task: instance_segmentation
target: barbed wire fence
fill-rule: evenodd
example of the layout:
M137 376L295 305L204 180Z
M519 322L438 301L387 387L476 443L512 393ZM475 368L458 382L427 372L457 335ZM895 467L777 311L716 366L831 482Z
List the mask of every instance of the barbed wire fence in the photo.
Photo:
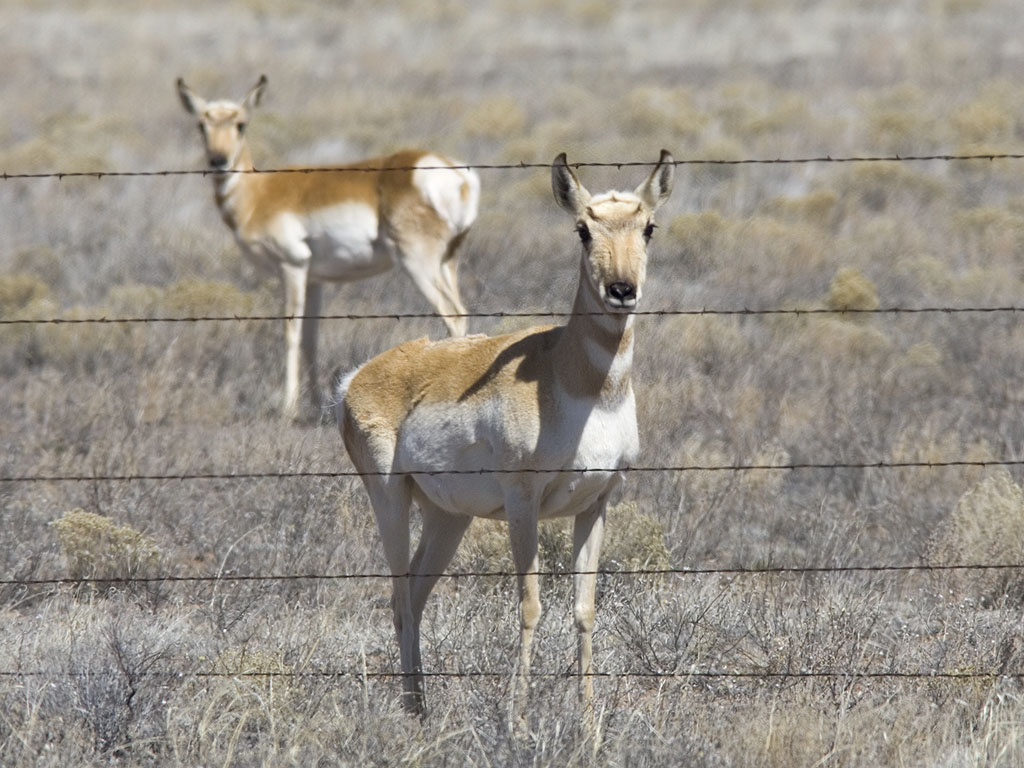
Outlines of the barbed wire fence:
M796 670L792 671L691 669L639 672L531 672L531 677L566 679L585 677L604 679L642 678L688 680L716 679L781 680L860 679L975 681L1024 678L1024 670ZM429 470L391 473L416 476L501 474L526 472L542 474L603 472L646 473L693 472L789 472L807 470L877 470L1024 467L1024 460L997 459L993 460L756 463L708 465L677 465L610 468L503 470L499 468ZM930 572L939 573L1024 570L1024 563L965 563L955 564L899 563L849 566L791 566L638 569L603 569L587 572L607 577L757 577ZM447 166L377 167L322 166L243 170L179 169L124 171L61 171L22 173L0 172L0 182L87 179L99 181L116 178L207 176L230 174L303 174L468 169L484 171L550 169L551 163L521 162ZM397 575L383 572L336 573L176 575L107 577L0 578L0 587L48 587L129 584L282 582L393 579ZM771 316L860 315L871 316L932 315L1019 315L1024 306L895 306L876 308L722 308L660 309L634 312L639 316ZM45 474L0 476L0 483L121 483L222 480L234 481L307 478L334 479L358 477L365 473L353 471L244 471L117 474ZM854 156L817 156L790 158L676 159L674 166L706 165L715 166L768 165L1011 161L1024 160L1024 153L999 153ZM0 326L37 325L82 325L284 321L296 316L276 314L256 315L0 318ZM360 670L227 671L167 669L145 671L142 676L210 678L402 679L404 673ZM399 321L443 317L488 318L568 318L577 312L516 311L512 312L473 312L456 315L429 313L338 314L302 315L302 319ZM0 670L0 678L117 676L117 671ZM508 679L510 671L441 670L422 672L423 677ZM418 575L442 578L509 578L520 575L511 570L480 570ZM656 162L643 161L569 162L570 168L601 168L654 167ZM555 578L579 575L574 570L538 571L539 576Z
M177 169L114 171L90 171L0 172L0 181L47 179L59 180L81 178L100 180L114 178L140 177L209 176L239 174L291 174L408 172L420 170L516 170L551 169L552 163L520 161L512 163L490 163L435 165L405 165L311 166L241 169ZM674 159L670 164L674 166L707 165L716 166L766 165L845 164L902 162L907 163L1024 160L1024 153L1001 152L997 153L967 153L869 155L836 156L828 155L788 158L690 158ZM572 168L606 168L655 167L658 161L581 161L567 163Z

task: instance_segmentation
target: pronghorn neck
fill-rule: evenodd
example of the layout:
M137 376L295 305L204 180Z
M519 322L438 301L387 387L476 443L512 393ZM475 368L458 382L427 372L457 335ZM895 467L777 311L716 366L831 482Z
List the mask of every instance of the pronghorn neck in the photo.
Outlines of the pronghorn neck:
M631 375L633 355L633 313L611 313L592 287L586 272L586 266L581 264L581 273L571 316L562 333L556 348L556 372L559 383L570 395L595 399L610 404L616 403L631 392Z
M239 149L235 160L229 172L216 172L212 173L215 195L215 200L223 219L232 230L236 230L242 225L242 199L244 190L251 181L253 177L251 173L254 167L248 143L243 141Z

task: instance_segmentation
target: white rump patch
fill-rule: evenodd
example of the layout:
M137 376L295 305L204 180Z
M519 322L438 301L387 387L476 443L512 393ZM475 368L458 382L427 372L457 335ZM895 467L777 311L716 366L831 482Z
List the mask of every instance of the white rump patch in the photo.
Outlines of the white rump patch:
M417 169L413 174L413 183L438 214L449 226L456 235L468 229L475 219L478 212L480 185L479 177L474 170L463 168L451 168L451 170L435 170L439 167L451 166L453 162L434 154L426 154L417 163Z
M333 399L330 404L335 408L336 416L340 427L342 412L342 406L349 387L353 379L359 372L363 366L361 365L337 379L336 385L334 386L332 395Z

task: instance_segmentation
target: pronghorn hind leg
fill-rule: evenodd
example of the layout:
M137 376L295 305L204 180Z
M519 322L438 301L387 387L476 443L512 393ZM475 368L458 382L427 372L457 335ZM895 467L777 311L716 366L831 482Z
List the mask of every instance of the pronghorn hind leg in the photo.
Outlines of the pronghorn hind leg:
M458 283L458 252L469 230L465 230L454 237L447 243L446 251L442 263L442 275L450 293L454 298L455 302L459 308L459 312L464 315L466 311L461 301ZM464 335L467 331L468 319L462 317L462 330L460 335Z
M395 241L399 262L423 295L436 309L451 336L465 336L467 329L466 310L461 301L451 268L445 262L449 252L447 241L438 237L420 236L414 238L406 237Z
M414 614L411 596L410 559L410 537L409 518L412 499L410 480L406 477L383 477L367 473L376 471L375 467L356 466L363 474L363 480L369 494L384 552L392 578L392 605L394 625L399 646L403 688L403 705L408 711L424 714L424 699L422 671L420 664L418 621Z
M450 563L472 521L472 516L451 514L424 499L419 499L422 516L422 531L417 549L411 563L410 572L413 576L411 595L414 615L418 624L428 597L440 576Z
M305 305L301 344L302 352L306 367L308 385L310 389L311 403L314 409L320 408L322 403L322 394L319 387L318 358L317 353L319 319L322 309L323 284L311 280L307 280Z
M415 669L422 670L422 662L420 654L420 629L422 617L427 600L433 588L451 561L464 535L472 521L472 517L448 513L424 499L419 499L422 516L422 533L409 569L411 575L410 596L415 633L415 655L413 661ZM425 699L421 698L422 710L426 711Z

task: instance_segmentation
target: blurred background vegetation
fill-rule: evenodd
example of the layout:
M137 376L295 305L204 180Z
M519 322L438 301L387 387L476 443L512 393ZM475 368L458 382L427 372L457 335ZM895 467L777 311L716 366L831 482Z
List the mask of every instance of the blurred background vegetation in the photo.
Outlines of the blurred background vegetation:
M513 2L348 2L11 0L0 7L0 172L25 173L201 169L200 139L172 89L179 75L204 95L240 99L263 72L271 83L249 132L257 167L340 162L418 145L477 163L546 163L562 150L575 162L653 161L664 146L680 160L1024 152L1024 47L1014 0ZM506 729L507 681L430 679L432 721L412 723L398 711L394 681L232 676L245 671L397 670L385 580L120 584L124 576L378 572L384 568L368 503L354 480L305 479L183 482L0 483L0 577L9 581L94 575L98 589L0 584L0 669L42 673L0 679L0 760L3 765L269 764L475 764L588 765L591 757L572 729L575 689L563 679L538 679L533 739L518 743ZM1020 765L1024 760L1022 572L601 578L595 643L602 672L845 670L1015 673L1018 677L966 680L798 679L598 680L605 743L599 762L616 765ZM1018 313L668 316L639 318L636 381L644 465L1021 460L1024 446L1024 329ZM1024 163L984 161L794 165L683 165L655 236L643 310L1020 306L1024 287ZM16 475L349 470L336 429L280 423L281 327L268 321L115 325L0 325L0 472ZM1024 563L1023 472L1017 467L679 473L629 476L610 517L605 569ZM209 180L197 175L0 181L0 319L272 314L280 309L277 282L245 263L215 211ZM470 311L568 310L577 274L572 226L554 206L545 169L482 170L482 211L462 253L462 295ZM443 580L424 620L424 657L431 670L511 670L516 648L513 581ZM439 320L323 322L320 359L343 370L408 337L444 334ZM328 289L326 314L425 312L425 301L401 274ZM547 578L535 670L563 672L574 658L570 579ZM476 522L456 565L498 571L509 566L503 527ZM635 186L643 168L581 169L590 190ZM568 534L556 524L543 532L545 568L565 570ZM471 319L473 332L507 331L530 321ZM223 678L182 678L164 671L221 671Z

